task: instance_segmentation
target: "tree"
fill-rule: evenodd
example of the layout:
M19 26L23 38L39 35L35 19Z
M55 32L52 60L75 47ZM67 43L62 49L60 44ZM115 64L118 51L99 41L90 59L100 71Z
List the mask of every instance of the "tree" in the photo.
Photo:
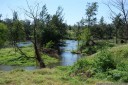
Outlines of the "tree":
M80 21L81 22L77 22L77 27L76 34L76 38L78 41L78 49L80 45L80 42L81 38L82 40L81 35L83 32L82 32L84 28L85 20L83 17Z
M120 13L123 20L123 22L124 28L123 26L124 30L125 37L124 35L124 37L127 41L128 37L128 6L127 8L128 1L126 0L112 0L107 3L109 4L106 4L109 8L110 9L112 14L112 18L116 16L118 16L119 12ZM114 9L118 10L115 12ZM117 13L117 11L118 11L118 12Z
M49 40L45 37L49 37L47 35L49 28L50 30L49 25L51 18L50 14L48 14L46 5L43 5L42 9L39 16L40 22L39 21L40 25L39 35L40 34L39 36L38 34L38 40L40 43L40 47L42 47L46 45L46 43L50 42L46 40ZM49 33L50 33L50 32L49 31Z
M88 3L87 5L86 14L85 12L87 19L86 20L88 27L94 25L96 21L96 16L95 18L98 7L97 3L98 4L97 2L92 2L94 3Z
M15 10L13 13L13 18L11 31L10 32L12 33L10 33L12 37L13 45L16 45L17 42L25 40L24 39L25 34L23 28L23 24L18 18L18 14Z
M123 20L121 18L121 14L119 14L113 19L113 23L115 28L115 33L116 43L118 43L118 38L122 36L119 34L124 34L122 32Z
M31 30L32 32L31 28L31 24L30 20L25 19L27 20L22 21L23 25L24 28L23 28L26 38L26 40L30 40L31 38Z
M40 49L38 39L38 35L39 25L38 27L39 21L39 3L35 5L34 9L33 7L30 7L30 6L27 0L26 0L27 2L28 10L24 9L26 15L33 20L33 24L32 31L33 29L32 36L33 36L31 40L34 46L35 54L35 58L39 64L40 68L45 68L45 64L42 58L41 57L40 51L39 47Z
M94 3L88 3L87 6L86 13L85 13L87 18L85 19L87 23L87 25L90 30L92 36L93 38L93 35L92 30L94 30L90 28L94 25L95 25L97 19L96 18L96 14L98 7L97 3L98 4L97 2L92 2Z
M102 16L99 22L99 29L100 27L99 31L100 29L99 35L100 33L100 37L101 39L105 38L105 35L107 30L106 29L106 25L104 21L104 17Z
M96 22L96 15L97 9L98 7L97 2L92 2L94 3L87 3L86 13L85 11L86 16L85 23L86 23L88 24L80 23L86 25L87 25L87 27L85 26L83 29L83 33L82 31L81 35L82 47L81 45L80 49L82 52L82 48L83 50L85 46L87 48L89 53L92 53L92 46L94 45L94 41L91 39L93 36L93 34L91 33L93 33L91 28L93 27L91 26L94 26Z
M58 47L58 45L61 39L64 39L66 35L65 36L66 32L66 25L63 21L63 14L62 16L63 9L60 7L59 6L56 12L56 14L54 14L51 18L51 19L48 23L47 27L45 27L45 28L42 35L44 36L42 36L43 38L42 37L43 41L42 39L44 45L48 44L47 43L52 41L54 43L54 47ZM46 38L47 37L49 38Z
M1 23L0 24L0 47L2 47L6 41L7 39L7 26L5 24Z
M12 19L6 18L5 21L6 26L7 24L8 32L8 40L11 44L12 46L13 44L13 38L12 33L13 21Z

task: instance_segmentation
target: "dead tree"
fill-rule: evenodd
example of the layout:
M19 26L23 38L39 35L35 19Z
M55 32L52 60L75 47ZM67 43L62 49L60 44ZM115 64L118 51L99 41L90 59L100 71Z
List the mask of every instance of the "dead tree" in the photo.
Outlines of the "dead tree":
M107 4L105 3L109 8L112 14L112 19L115 15L116 16L120 13L123 20L124 30L125 34L124 32L124 39L128 40L128 6L127 8L128 1L126 0L109 0L109 2ZM118 12L113 10L115 9L119 11L118 13L116 13Z
M39 48L39 43L37 39L37 32L38 34L37 30L39 29L38 24L38 22L39 18L38 20L39 15L38 10L39 12L39 4L36 4L34 8L32 7L30 7L30 6L27 0L26 0L28 8L28 10L24 9L26 15L33 20L33 26L34 24L33 29L33 34L32 32L33 36L33 39L31 41L33 44L34 48L35 52L34 50L35 54L35 58L39 64L40 68L45 68L45 65L43 59L42 60Z

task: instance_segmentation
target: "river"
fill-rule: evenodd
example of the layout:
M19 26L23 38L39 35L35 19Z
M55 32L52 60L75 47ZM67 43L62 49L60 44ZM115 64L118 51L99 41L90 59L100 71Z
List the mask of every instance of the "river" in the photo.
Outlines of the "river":
M60 51L61 49L62 51L60 55L60 62L56 64L52 64L52 67L59 66L70 66L74 64L77 60L81 58L81 55L79 54L75 54L71 53L72 50L76 50L77 48L77 41L73 40L65 40L65 45L60 47ZM9 71L15 69L19 69L30 70L34 70L39 68L40 67L32 66L24 66L26 67L19 66L21 67L17 66L14 66L0 65L0 70L5 71ZM29 43L21 43L19 46L29 45Z

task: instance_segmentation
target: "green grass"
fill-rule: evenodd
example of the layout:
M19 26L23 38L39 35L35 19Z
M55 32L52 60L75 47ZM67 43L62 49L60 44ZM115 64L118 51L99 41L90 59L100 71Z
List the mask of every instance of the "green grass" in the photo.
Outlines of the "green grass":
M34 50L32 46L28 46L30 47L23 47L22 50L28 57L29 55L29 58L25 58L23 54L22 56L18 50L17 49L16 53L14 48L4 48L0 49L0 64L3 65L9 65L24 66L35 66L36 64L36 62L34 58L30 58L30 57L34 57ZM51 57L47 55L43 54L42 53L42 58L43 58L46 65L53 63L56 63L60 60Z
M0 72L0 85L83 85L84 82L80 82L77 78L73 78L67 75L67 72L68 68L66 67L67 68L63 67L60 67L52 69L44 68L46 69L41 69L33 71L17 70L12 71L8 72Z
M74 66L72 66L71 70L70 75L83 77L83 79L88 80L88 79L90 80L97 79L101 81L120 82L118 83L128 83L128 44L124 45L121 45L114 47L106 49L105 49L85 58L80 59Z
M121 45L103 50L98 52L97 53L90 56L84 57L78 61L75 65L69 67L65 67L63 66L50 69L48 68L31 71L26 71L22 69L17 69L12 71L4 72L1 71L0 74L0 85L97 85L97 83L101 84L105 83L110 84L119 85L123 83L128 83L128 44L124 45ZM22 49L32 49L27 47ZM29 56L32 53L27 52ZM4 49L1 49L1 51L5 52ZM5 50L9 50L11 48L7 49Z

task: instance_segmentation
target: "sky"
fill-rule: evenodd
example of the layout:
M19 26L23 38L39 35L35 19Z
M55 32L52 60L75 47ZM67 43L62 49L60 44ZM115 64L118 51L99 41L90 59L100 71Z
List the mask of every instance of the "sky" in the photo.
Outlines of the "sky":
M33 6L34 6L36 2L40 3L40 6L44 6L42 5L46 4L49 14L54 15L56 11L58 6L60 6L65 10L63 11L64 17L64 22L65 22L69 25L73 25L77 23L75 22L78 22L83 18L81 17L86 18L85 11L87 3L90 2L88 3L94 2L98 2L99 8L98 6L97 18L98 22L103 15L104 18L106 23L112 22L111 21L110 14L110 10L108 8L105 4L103 4L104 2L102 1L108 1L106 0L28 0L29 4ZM2 19L8 18L12 18L12 11L17 11L20 19L26 19L27 17L25 16L23 8L26 9L27 9L27 7L26 0L0 0L0 14L2 14Z

